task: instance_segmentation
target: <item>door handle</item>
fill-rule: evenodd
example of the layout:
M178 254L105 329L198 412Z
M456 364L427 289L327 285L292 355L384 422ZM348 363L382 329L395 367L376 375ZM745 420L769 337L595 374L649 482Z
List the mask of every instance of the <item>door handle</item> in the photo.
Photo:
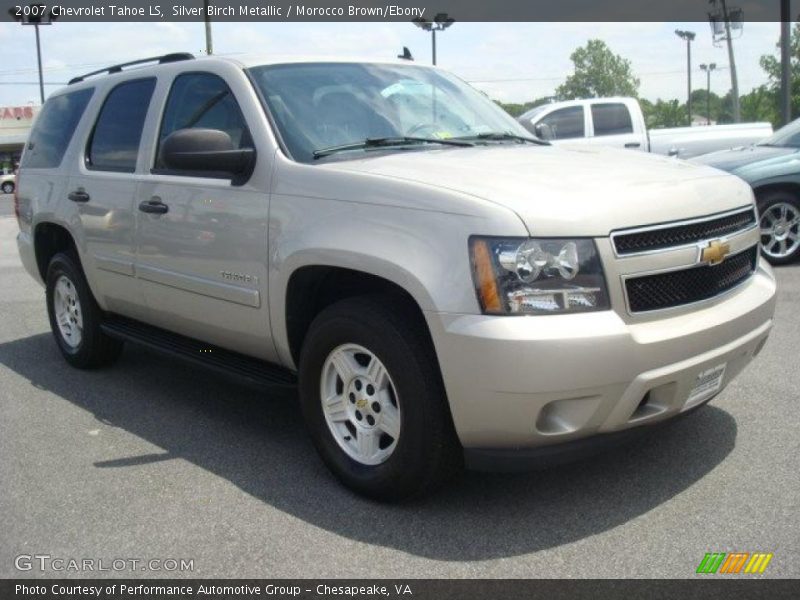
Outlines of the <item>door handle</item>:
M641 147L641 143L637 142L633 142L631 143L627 143L625 144L625 148L637 148Z
M140 211L147 213L154 214L163 214L167 213L169 209L168 205L163 203L160 198L154 197L149 200L141 202L138 207Z
M68 199L74 202L82 203L89 202L90 198L89 194L84 191L79 189L80 190L73 191L68 194Z

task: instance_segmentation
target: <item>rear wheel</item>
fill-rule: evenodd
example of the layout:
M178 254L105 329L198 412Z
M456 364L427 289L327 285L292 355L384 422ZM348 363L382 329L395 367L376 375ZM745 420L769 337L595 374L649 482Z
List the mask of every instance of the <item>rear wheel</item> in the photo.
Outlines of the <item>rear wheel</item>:
M765 193L759 200L760 226L762 253L771 264L784 264L794 261L800 254L800 201L791 193L780 190Z
M313 322L303 344L300 362L300 393L304 415L313 440L325 463L338 478L355 491L374 498L396 500L428 492L461 470L461 451L452 424L435 356L423 324L413 309L389 296L373 296L345 300L325 309Z
M46 300L51 328L59 349L68 363L77 368L93 368L111 364L119 357L123 344L101 332L102 312L93 297L77 260L72 254L59 253L51 261L48 268L46 280Z
M6 182L2 184L2 189L3 193L10 194L14 192L14 183L10 182Z

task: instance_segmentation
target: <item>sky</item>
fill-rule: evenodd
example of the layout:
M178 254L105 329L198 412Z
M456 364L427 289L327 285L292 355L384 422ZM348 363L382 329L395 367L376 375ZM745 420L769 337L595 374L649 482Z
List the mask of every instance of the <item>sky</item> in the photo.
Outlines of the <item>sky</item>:
M697 32L693 48L693 88L705 88L705 74L698 68L701 63L715 62L722 70L713 72L711 88L720 95L730 89L727 48L713 46L709 23L457 23L438 36L438 65L453 72L495 99L506 102L522 102L553 94L556 87L572 72L571 53L592 38L603 39L613 51L631 61L634 74L641 79L640 96L650 99L686 99L686 44L673 33L678 28ZM431 62L430 35L408 23L246 23L213 23L214 52L219 55L262 54L365 57L376 59L394 58L406 45L419 63ZM187 51L199 55L205 52L204 23L58 23L41 29L45 83L62 84L74 76L115 63L177 51ZM3 50L0 68L0 107L38 103L38 79L33 28L10 23L0 23L0 46ZM741 37L733 41L741 95L767 81L758 59L764 54L777 54L780 23L746 23ZM45 94L57 90L60 85L46 85Z

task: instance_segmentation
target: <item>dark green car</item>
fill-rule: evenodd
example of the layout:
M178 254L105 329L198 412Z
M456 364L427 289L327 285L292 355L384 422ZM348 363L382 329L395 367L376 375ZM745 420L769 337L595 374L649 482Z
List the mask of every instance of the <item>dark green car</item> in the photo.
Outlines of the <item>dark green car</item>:
M785 264L797 258L800 253L800 118L777 131L770 137L755 145L712 153L694 158L693 162L705 164L737 175L749 183L756 194L760 216L762 253L773 264Z

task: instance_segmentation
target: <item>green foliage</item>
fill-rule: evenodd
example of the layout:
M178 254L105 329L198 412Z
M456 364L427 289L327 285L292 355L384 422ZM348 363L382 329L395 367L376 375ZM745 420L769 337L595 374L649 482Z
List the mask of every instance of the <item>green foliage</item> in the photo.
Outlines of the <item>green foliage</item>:
M665 128L685 126L687 121L686 107L677 100L665 100L658 99L655 103L642 99L640 103L648 129Z
M594 39L588 41L585 47L581 47L575 50L570 57L574 65L574 71L557 90L557 95L563 99L570 99L617 96L637 97L640 80L633 75L630 61L614 54L603 40Z
M780 111L779 106L781 82L781 63L779 57L775 55L763 55L760 60L760 65L767 73L769 80L768 84L751 92L748 96L747 103L752 106L759 106L757 114L764 115L758 120L771 120L776 127L780 121ZM793 116L800 116L800 23L796 23L793 29L790 42L791 102L791 111ZM780 48L780 40L775 47ZM743 97L742 102L746 102Z
M552 97L543 97L524 103L504 103L496 100L495 102L502 108L512 116L516 118L535 107L549 103L552 99Z

